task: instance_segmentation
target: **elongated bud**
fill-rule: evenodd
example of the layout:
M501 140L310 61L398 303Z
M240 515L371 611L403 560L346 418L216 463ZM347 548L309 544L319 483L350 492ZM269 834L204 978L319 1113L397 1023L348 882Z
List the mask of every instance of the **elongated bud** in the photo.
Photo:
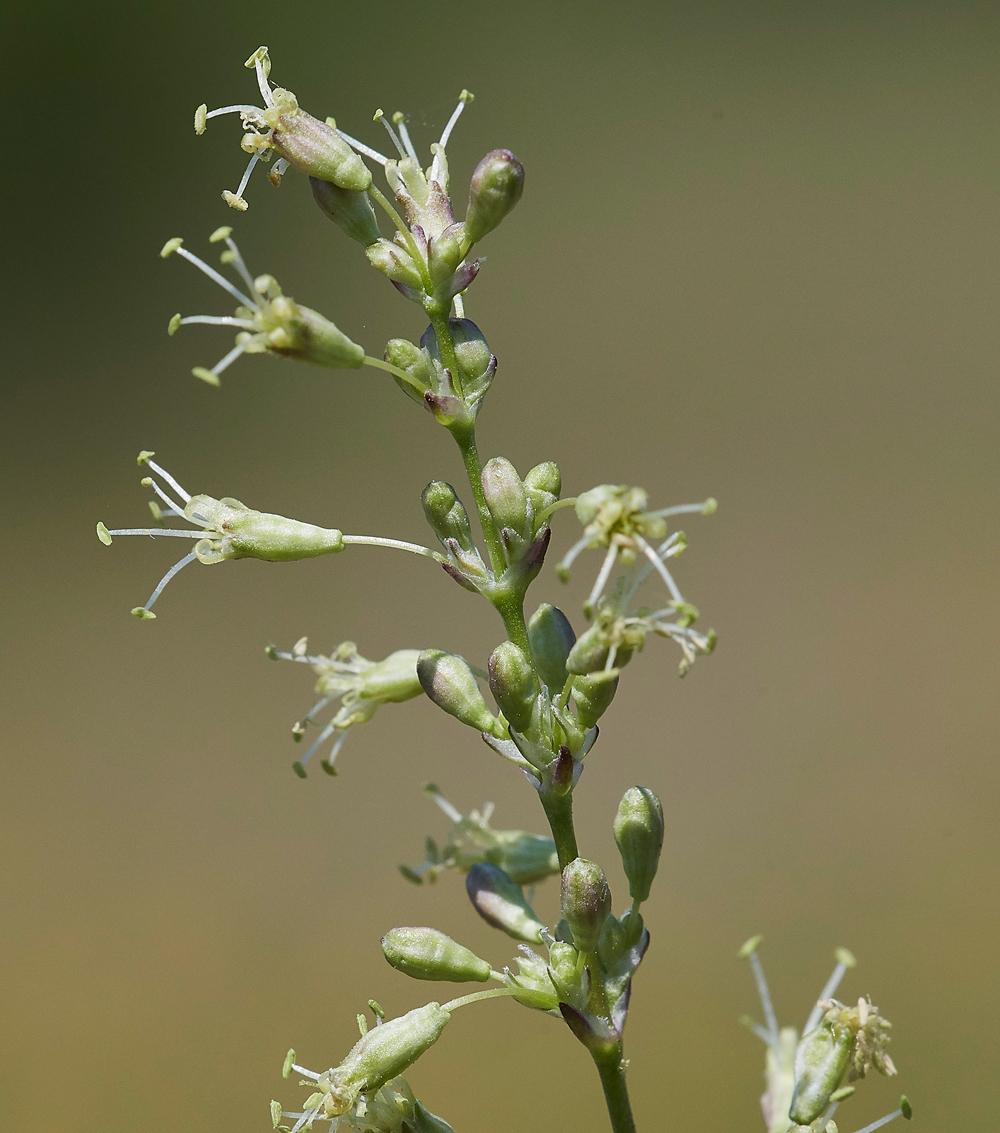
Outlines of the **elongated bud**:
M280 324L267 336L266 349L271 353L330 368L359 368L363 365L365 350L346 335L332 322L319 313L284 296L280 296L269 303L269 314Z
M532 502L536 516L544 509L558 501L561 489L561 475L557 466L554 462L548 461L540 464L529 470L524 479L524 484L528 495Z
M421 499L428 522L441 542L446 545L449 539L455 539L463 550L471 551L474 545L468 515L452 486L443 481L432 481L423 490Z
M538 919L525 898L521 887L513 882L501 868L491 862L473 864L466 878L466 888L473 905L484 920L515 939L539 944L544 926Z
M465 221L465 234L468 241L474 243L496 228L517 203L523 191L524 179L524 167L510 150L498 149L487 154L476 167L471 180L469 204Z
M332 1072L328 1106L333 1115L347 1113L359 1094L375 1090L408 1068L438 1039L452 1016L434 1001L371 1029L355 1045L341 1064Z
M519 732L524 732L530 726L538 692L533 670L529 660L522 650L514 643L508 641L500 644L491 654L488 664L490 688L499 707L510 724Z
M487 962L440 931L426 927L399 927L391 930L381 939L382 949L386 959L393 967L416 979L436 981L463 982L484 982L490 978L491 968Z
M512 463L501 456L490 460L483 469L482 476L483 489L490 512L499 528L509 528L525 539L531 539L532 525L530 507L524 487Z
M576 640L576 636L568 619L562 611L547 603L542 603L528 621L528 633L532 656L542 681L552 690L561 692L567 679L566 660Z
M573 697L576 708L577 720L582 728L589 729L597 723L610 706L618 689L619 679L617 675L610 680L599 674L595 676L576 676L573 685Z
M504 734L499 722L490 712L469 665L461 657L439 650L425 650L420 655L417 665L417 673L422 687L429 698L442 709L469 726L501 738Z
M854 1041L854 1034L850 1028L835 1029L823 1022L800 1041L795 1058L795 1085L790 1113L791 1120L807 1126L823 1113L829 1103L830 1095L837 1089L848 1067Z
M371 185L371 173L359 156L340 136L333 127L298 108L297 102L291 92L277 89L273 93L275 97L276 122L270 137L270 145L279 156L284 158L295 168L311 177L330 182L340 188L363 192Z
M596 863L578 857L569 863L562 872L561 891L561 911L570 928L577 948L581 951L591 953L596 950L612 907L612 899L605 875Z
M629 789L622 798L614 823L614 834L633 899L641 902L648 900L651 884L656 874L664 836L664 823L661 802L649 788L636 786Z
M342 188L330 181L322 180L316 177L309 177L314 199L322 212L338 225L351 239L367 247L380 239L381 235L369 197L366 193L355 190Z
M227 559L250 557L276 562L295 561L342 551L345 545L340 530L322 528L274 514L255 511L235 499L227 497L217 500L206 495L192 496L185 506L185 516L207 522L221 537L217 538L207 535L196 543L194 550L201 562L210 564Z

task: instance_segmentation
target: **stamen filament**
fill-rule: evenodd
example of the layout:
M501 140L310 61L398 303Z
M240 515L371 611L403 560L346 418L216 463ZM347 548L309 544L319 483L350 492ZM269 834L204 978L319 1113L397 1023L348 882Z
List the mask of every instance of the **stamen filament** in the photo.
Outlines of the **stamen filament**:
M427 786L425 791L433 800L448 818L457 825L462 821L464 817L453 804L443 796L435 786Z
M903 1110L900 1108L857 1131L857 1133L870 1133L887 1124L903 1114Z
M749 957L767 1024L770 1045L777 1049L779 1042L779 1029L768 986L758 954L755 950Z
M565 570L569 570L576 558L588 546L591 541L591 536L585 535L573 545L564 557L559 566Z
M381 111L375 116L383 125L387 131L391 139L401 158L406 158L408 155L406 150L386 116Z
M241 343L236 346L222 359L212 368L211 372L216 375L220 374L232 364L246 350L249 343Z
M237 198L241 198L249 180L251 174L254 168L260 159L260 154L255 152L251 157L235 194Z
M302 758L298 762L300 766L303 766L320 746L332 735L335 729L335 725L332 722L324 727L319 736L308 749Z
M246 285L251 294L255 293L255 286L254 281L241 255L237 246L231 237L227 236L225 240L227 246L233 257L232 262ZM279 163L275 163L276 170Z
M663 579L675 601L679 603L684 601L681 594L669 572L652 547L647 543L643 537L637 534L633 534L633 539Z
M647 513L650 517L667 517L678 514L699 513L703 513L706 505L704 502L697 504L681 505L677 505Z
M168 536L200 539L205 537L205 530L192 531L188 530L164 528L156 528L152 529L117 529L109 530L108 534L114 536L148 535L153 536Z
M335 132L354 149L382 165L384 168L388 163L389 159L367 146L363 143L347 134L342 130L337 128Z
M334 699L336 694L331 694L322 698L302 717L300 722L304 724L313 720L314 716L326 706L330 701Z
M263 109L253 105L245 104L235 104L215 109L206 114L206 119L210 119L214 117L232 113L263 115Z
M317 1080L322 1076L318 1073L307 1069L297 1064L293 1063L291 1065L291 1069L304 1076L315 1080Z
M174 477L156 463L147 457L145 461L146 465L170 485L186 503L190 501L191 496L179 483ZM175 507L178 505L172 504L170 505Z
M807 1020L802 1035L809 1033L818 1023L825 1010L819 1006L820 1002L832 998L847 970L847 966L839 961L820 994L817 1003L813 1008Z
M154 480L150 477L147 482L156 495L173 510L177 511L179 506L166 494ZM183 510L178 513L183 515Z
M175 575L187 565L196 559L196 552L192 551L181 559L170 568L157 585L150 597L142 609L149 611L166 586Z
M260 91L265 103L269 108L273 108L275 104L267 77L264 71L263 61L259 56L255 60L255 70Z
M259 308L257 303L242 293L219 273L188 250L181 246L176 249L177 253L197 267L216 283L238 300L241 305L255 309Z
M592 609L602 593L616 561L620 549L616 543L611 543L609 547L600 571L585 605L585 610Z
M250 330L254 330L254 325L251 321L227 316L189 316L182 318L179 325L200 324L234 326Z
M443 561L443 556L423 546L403 541L388 538L361 536L344 535L342 541L346 544L380 546L404 550L439 561Z
M541 523L556 511L568 506L574 505L577 501L575 496L567 499L560 500L547 507L540 512L536 518L536 522Z
M399 120L398 127L399 134L410 157L419 164L419 159L409 135L408 130L404 120Z
M446 125L439 140L439 144L442 149L446 147L451 134L457 122L464 110L468 99L461 96L459 102ZM468 93L463 91L463 96Z

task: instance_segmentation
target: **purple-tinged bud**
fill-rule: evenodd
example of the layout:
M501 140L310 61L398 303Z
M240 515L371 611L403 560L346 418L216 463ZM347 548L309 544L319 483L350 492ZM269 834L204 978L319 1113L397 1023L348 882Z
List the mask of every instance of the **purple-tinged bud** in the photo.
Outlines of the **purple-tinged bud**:
M273 94L277 105L265 116L275 123L269 138L271 148L294 167L309 176L333 183L340 188L362 192L367 191L372 179L371 173L359 156L343 139L333 127L300 109L294 96L289 92L275 88Z
M612 907L612 899L605 875L597 864L582 858L576 858L567 865L562 872L561 891L561 911L571 930L576 947L583 952L591 953L595 952Z
M664 835L664 823L662 806L656 795L648 788L636 786L626 791L620 803L614 823L614 834L633 900L641 902L648 899L651 885L657 871Z
M476 167L471 180L469 205L464 225L466 238L471 245L496 228L517 203L521 196L524 184L524 168L518 158L509 150L499 149L487 154Z
M381 235L370 200L366 193L355 190L342 188L332 182L310 176L310 182L314 199L321 210L352 239L366 247L378 241Z
M538 919L525 898L521 887L513 882L503 869L489 862L472 865L466 879L466 889L472 903L478 913L486 922L515 939L539 944L544 926Z
M527 541L533 536L531 511L523 483L511 462L502 457L495 457L487 463L482 472L482 485L487 504L495 522L500 529L508 528Z
M491 967L487 962L440 931L427 927L399 927L391 930L383 937L381 943L383 952L390 965L415 979L434 981L465 982L486 982L491 976Z
M454 539L464 551L472 551L474 546L468 514L452 486L444 481L432 481L426 486L421 495L421 499L427 520L439 540L447 546L449 540Z
M538 697L538 690L531 663L523 651L514 643L508 641L500 644L489 657L488 667L490 688L497 703L505 718L517 732L525 732L531 724L533 711Z
M422 292L424 281L419 269L409 252L390 241L383 238L377 240L366 248L366 254L372 265L395 284L409 289L417 293Z
M567 679L566 660L577 638L568 619L562 611L547 603L542 603L528 621L528 634L533 659L542 680L550 689L561 692Z

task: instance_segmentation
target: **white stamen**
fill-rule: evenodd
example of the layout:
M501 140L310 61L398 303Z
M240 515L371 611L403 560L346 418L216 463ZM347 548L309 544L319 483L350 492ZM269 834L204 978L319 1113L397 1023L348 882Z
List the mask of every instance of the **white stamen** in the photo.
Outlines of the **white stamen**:
M168 571L163 577L158 584L142 609L149 611L171 579L182 569L187 565L196 559L196 552L192 551L176 563Z
M645 564L642 569L637 572L628 591L625 595L620 604L623 609L627 608L636 592L654 568L651 564ZM661 558L670 557L671 550L675 547L681 533L676 531L666 539L657 550L656 554ZM673 611L668 610L661 613L672 613Z
M819 1004L823 1001L829 1000L835 993L848 968L844 964L838 962L834 970L821 992L817 1003L813 1008L806 1022L803 1035L809 1033L818 1023L825 1011Z
M241 255L237 246L231 237L226 237L226 244L233 257L233 263L250 292L254 294L255 288L254 281ZM278 163L275 164L276 170Z
M211 372L217 375L221 373L227 368L246 350L249 343L241 343L236 346L222 359L212 368Z
M347 737L347 730L343 730L337 736L331 749L330 753L324 762L327 768L332 768L335 762L341 748Z
M460 294L456 294L453 298L453 304L455 317L461 319L465 317L464 302Z
M148 484L157 496L171 508L176 511L179 507L163 490L151 477L147 478ZM183 514L181 511L179 514Z
M292 1128L291 1133L298 1133L307 1122L311 1125L318 1113L319 1107L319 1102L316 1107L310 1110L304 1112Z
M604 669L609 673L614 667L614 663L616 659L618 650L618 645L613 643L610 648L607 660Z
M663 579L675 601L679 603L684 601L681 594L668 570L651 546L639 534L633 534L633 539Z
M857 1133L871 1133L879 1128L892 1121L903 1113L901 1108L868 1125L857 1131Z
M440 138L439 143L442 149L446 147L451 134L458 120L465 108L467 99L463 97L460 99L458 104L445 127Z
M205 538L204 530L195 531L165 528L155 528L153 529L119 529L109 530L108 534L113 536L140 535L194 538Z
M377 116L387 131L391 139L401 158L405 158L409 155L403 145L389 121L383 113L379 112Z
M768 986L758 954L755 950L749 957L767 1024L770 1045L777 1048L779 1044L779 1030Z
M398 130L407 152L410 157L419 164L419 159L416 152L409 135L405 122L401 120L398 124Z
M256 106L245 104L235 104L215 109L207 113L206 119L210 119L214 117L232 113L261 115L265 112L260 108Z
M568 570L579 555L588 545L591 541L591 536L585 535L572 546L559 565L563 569Z
M592 609L603 591L618 556L619 548L616 543L611 543L601 568L585 606Z
M273 173L280 178L289 167L290 165L289 161L283 158L279 158L275 162L272 168Z
M189 316L182 319L179 325L200 324L232 326L240 327L250 330L254 330L254 325L251 321L232 317L212 316Z
M256 309L258 305L254 300L250 299L240 291L220 274L203 261L183 247L176 248L178 254L196 266L215 282L240 302L241 305Z
M316 714L324 708L330 701L334 699L335 694L331 694L320 699L302 718L300 723L304 724L312 721Z
M750 1029L754 1034L768 1045L771 1045L771 1037L768 1031L762 1025L755 1023L750 1023Z
M302 765L305 764L319 747L332 735L335 729L335 725L331 722L321 732L318 738L309 748L301 760L297 761Z
M443 812L453 823L458 824L463 820L464 816L439 792L436 790L428 793L434 801Z
M307 1069L297 1064L293 1063L291 1065L291 1069L304 1076L317 1081L321 1076L320 1074Z
M354 149L382 165L384 168L388 163L389 159L347 134L342 130L338 128L335 132Z
M651 517L667 517L678 514L701 513L705 511L705 503L703 502L698 504L678 505L647 513Z
M260 159L260 154L255 152L250 159L235 195L237 198L241 198L246 187L253 169Z
M184 489L174 477L156 463L147 457L145 462L148 467L168 483L180 496L186 504L191 499L191 495ZM171 506L178 506L171 502Z
M275 104L267 77L264 71L263 61L259 56L255 60L255 69L259 88L266 105L270 108L274 108Z

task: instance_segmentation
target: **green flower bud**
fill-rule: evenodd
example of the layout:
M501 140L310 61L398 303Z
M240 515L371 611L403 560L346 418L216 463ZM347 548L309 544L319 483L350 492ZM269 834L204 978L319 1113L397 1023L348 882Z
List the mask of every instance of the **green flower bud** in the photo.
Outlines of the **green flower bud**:
M466 879L466 890L475 909L486 922L518 940L539 943L544 926L538 919L525 898L521 887L513 882L501 868L488 862L472 865Z
M502 457L496 457L487 463L482 472L482 486L490 512L500 529L508 528L526 540L532 537L532 512L524 486L511 462Z
M557 466L553 461L541 463L529 470L524 479L525 488L533 506L536 516L545 509L558 501L561 489L561 475Z
M254 321L265 326L264 349L273 354L331 368L361 368L365 355L364 348L352 340L321 314L284 296L279 296L267 304L262 304L262 312Z
M449 325L458 365L463 397L469 402L481 399L491 385L496 369L496 361L481 330L472 320L451 318ZM421 345L439 366L443 367L439 346L433 326L428 326L421 338Z
M366 248L366 254L371 264L392 282L419 292L423 289L424 281L417 264L407 250L388 240L381 238Z
M272 128L265 145L295 168L311 177L329 182L342 189L365 192L371 184L371 173L359 156L340 136L333 127L300 109L294 94L277 87L272 92L275 106L264 113L263 118ZM253 148L264 148L265 144L262 138Z
M577 857L562 870L561 891L561 911L571 930L576 947L581 951L591 953L596 949L612 907L612 898L604 873L596 863Z
M440 1036L452 1016L437 1003L433 1002L373 1028L364 1035L330 1076L330 1088L324 1101L327 1112L333 1116L346 1113L360 1094L375 1090L413 1064Z
M399 388L417 403L424 404L423 394L431 388L432 370L430 358L424 350L405 339L392 339L387 343L384 355L386 361L405 371L420 385L419 389L395 375L391 375Z
M552 690L561 692L567 679L566 660L576 640L576 636L568 619L562 611L547 603L542 603L528 621L528 633L532 656L542 681Z
M399 927L391 930L381 939L382 949L386 959L393 967L416 979L436 981L465 982L485 982L491 977L491 967L487 962L440 931L426 927Z
M854 1033L849 1027L835 1028L824 1022L803 1037L797 1049L795 1059L795 1085L790 1112L790 1120L807 1126L823 1113L829 1103L830 1096L838 1087L848 1067L854 1042Z
M351 239L367 247L379 240L381 235L370 200L366 193L355 190L342 188L330 181L309 177L314 199L322 212L338 225Z
M622 860L624 870L629 882L630 894L634 900L641 902L648 900L651 884L656 874L664 836L664 823L661 802L649 788L636 786L627 790L620 803L614 823L614 835Z
M472 551L474 546L468 514L451 485L441 481L433 481L426 486L421 495L421 499L428 522L440 541L447 546L448 540L454 539L463 551Z
M490 688L498 705L511 726L519 732L525 732L531 724L533 710L539 697L533 670L529 660L522 650L514 643L508 641L500 644L491 654L488 664Z
M616 674L610 681L603 674L576 676L573 685L573 697L576 708L577 720L580 726L585 729L593 727L608 709L618 689L619 679Z
M185 504L184 512L187 518L211 525L206 537L198 541L194 549L199 561L209 564L231 559L249 557L275 562L295 561L341 551L345 546L339 530L326 529L273 514L255 511L229 496L218 500L206 495L195 495Z
M496 228L517 203L523 191L524 179L524 167L510 150L498 149L487 154L476 167L471 180L469 205L464 225L466 239L473 244Z
M420 655L417 665L417 673L424 691L433 702L466 725L504 739L504 732L498 720L490 713L475 677L466 661L460 657L440 650L425 650Z

